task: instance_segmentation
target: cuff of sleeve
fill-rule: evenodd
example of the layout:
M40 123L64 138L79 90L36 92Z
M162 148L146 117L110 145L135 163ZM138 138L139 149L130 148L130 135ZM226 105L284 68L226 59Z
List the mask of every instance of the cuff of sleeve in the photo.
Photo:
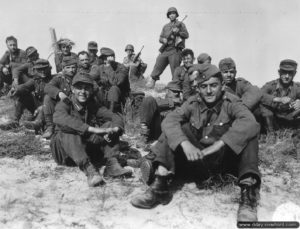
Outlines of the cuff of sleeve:
M238 144L238 143L231 140L232 138L233 140L232 136L225 134L221 137L221 140L236 153L237 155L240 154L245 146L242 146Z

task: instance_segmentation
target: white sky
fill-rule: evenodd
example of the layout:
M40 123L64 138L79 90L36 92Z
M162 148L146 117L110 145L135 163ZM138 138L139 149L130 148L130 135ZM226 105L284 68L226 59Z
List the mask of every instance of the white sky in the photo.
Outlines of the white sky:
M293 59L300 63L300 0L187 0L183 1L157 0L113 0L109 1L97 0L87 0L83 1L73 0L28 0L24 1L10 0L0 0L1 5L0 14L0 55L6 50L5 41L6 36L13 35L19 39L19 47L23 49L31 45L35 46L39 51L42 58L47 58L52 50L49 27L54 27L58 38L63 37L71 38L76 44L72 51L77 52L87 48L87 41L94 40L98 42L99 47L111 47L116 53L117 60L121 62L125 54L124 49L126 44L130 43L134 45L137 53L141 46L145 45L142 55L142 59L149 64L145 76L151 73L160 45L157 40L163 25L167 23L166 12L171 5L177 7L181 18L188 15L185 23L190 34L190 38L186 42L186 47L194 50L196 56L203 52L207 52L212 56L214 64L218 64L219 60L225 57L232 57L236 62L239 76L244 77L254 84L261 86L267 81L277 78L277 71L280 60L287 58ZM161 81L166 83L171 80L171 76L169 66L162 76ZM300 73L294 80L300 81Z

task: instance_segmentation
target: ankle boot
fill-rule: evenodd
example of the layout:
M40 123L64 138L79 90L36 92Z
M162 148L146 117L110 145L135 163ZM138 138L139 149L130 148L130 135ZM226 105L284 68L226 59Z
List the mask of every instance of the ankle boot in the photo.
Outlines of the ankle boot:
M84 167L84 171L87 177L88 186L90 187L94 187L98 186L104 182L103 179L103 178L94 166L89 161Z
M53 119L52 115L45 115L46 129L43 135L42 136L43 138L50 139L54 132L54 126Z
M122 176L130 176L132 175L132 171L130 169L126 169L121 166L118 161L117 158L113 157L111 158L109 158L106 163L106 166L104 174L105 177L112 177L114 178Z
M168 187L167 176L160 176L156 175L154 181L146 192L137 196L133 199L132 198L131 203L134 207L146 209L150 209L155 207L160 204L164 205L168 204L171 200L172 199L172 195L170 192Z
M42 130L43 126L43 114L42 112L44 111L40 110L35 120L33 121L24 121L23 123L24 127L28 129L35 130L35 132L36 134L40 132Z
M242 222L257 221L257 203L259 188L254 185L245 185L241 186L241 195L238 212L237 215L237 220L238 222Z

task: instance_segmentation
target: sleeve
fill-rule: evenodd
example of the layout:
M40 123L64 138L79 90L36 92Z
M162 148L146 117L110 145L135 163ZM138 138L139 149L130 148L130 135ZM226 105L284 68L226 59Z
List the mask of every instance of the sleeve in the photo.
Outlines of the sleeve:
M242 81L241 82L242 96L241 98L244 104L251 110L253 110L260 101L262 97L262 93L260 89L256 86L254 86L249 82L245 80L244 80Z
M232 103L228 103L227 112L234 121L229 129L221 138L225 144L229 146L236 154L240 154L241 152L246 146L251 139L258 135L260 128L259 124L256 121L250 110L245 107L241 102L236 102Z
M189 34L186 27L184 23L181 22L180 25L179 36L184 39L188 39L189 38Z
M90 73L89 73L92 78L98 83L100 79L100 66L96 65L93 65L91 68L91 69Z
M97 115L98 122L102 123L107 121L111 121L114 128L115 127L119 127L124 133L124 122L122 116L115 113L114 113L105 107L103 106L98 109L97 113L96 117Z
M45 94L47 94L53 99L57 99L58 97L59 92L61 92L60 87L59 89L60 84L60 80L58 76L54 77L48 84L47 83L44 89Z
M273 99L276 97L272 95L272 87L269 83L265 84L261 89L262 95L261 103L264 105L271 107L275 107L275 102L274 104Z
M169 145L172 150L176 150L176 149L183 141L188 140L188 138L184 133L181 127L182 123L187 122L188 122L191 114L189 101L187 101L180 107L169 113L168 114L162 123L161 128L162 126L162 131L166 134L168 142Z
M169 26L165 25L162 30L160 35L159 42L163 44L164 44L163 41L164 38L168 38L171 34L172 32L170 29L168 32L168 27Z
M2 57L1 56L0 63L0 69L1 71L3 67L7 64L8 64L8 57L9 57L7 52L6 51Z
M18 80L19 80L19 79L22 73L23 74L28 74L28 69L30 65L30 63L26 63L24 64L23 64L13 69L12 74L13 75L13 79Z
M117 70L112 77L109 78L109 80L112 86L113 85L120 86L124 84L128 78L128 71L125 67L120 64L119 64L117 68Z
M15 95L19 95L18 96L28 93L29 93L33 91L34 91L35 87L35 83L33 79L31 79L29 80L25 83L18 86L16 90Z
M174 76L172 81L182 81L181 71L181 67L179 66L175 69L174 74Z
M66 104L64 101L60 101L55 107L55 111L53 115L53 120L56 125L58 125L63 132L72 133L81 135L85 135L88 131L89 125L85 123L81 120L71 115L70 114L70 105Z

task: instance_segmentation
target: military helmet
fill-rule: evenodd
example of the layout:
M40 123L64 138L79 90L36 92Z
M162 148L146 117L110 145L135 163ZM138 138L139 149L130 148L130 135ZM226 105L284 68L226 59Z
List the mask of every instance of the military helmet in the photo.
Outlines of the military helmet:
M167 12L167 18L169 18L169 14L172 12L175 12L177 14L177 18L179 15L177 9L174 7L170 7Z
M126 44L125 51L130 50L132 50L134 53L134 46L130 44L128 44L127 46Z

